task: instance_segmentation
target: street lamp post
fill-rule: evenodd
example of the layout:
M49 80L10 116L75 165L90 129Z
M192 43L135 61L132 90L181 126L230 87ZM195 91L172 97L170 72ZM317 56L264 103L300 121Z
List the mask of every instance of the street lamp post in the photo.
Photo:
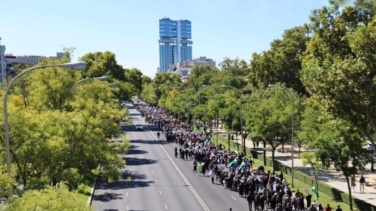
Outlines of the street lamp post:
M244 155L248 154L246 152L246 138L247 138L249 133L247 132L249 131L243 131L242 135L241 133L242 137L242 144Z
M232 134L228 133L228 148L230 151L230 143L231 135Z
M292 103L291 122L291 186L293 189L294 183L294 95L293 93L289 91L289 93L287 94L290 98ZM269 84L268 86L269 88L273 88L277 85L273 84Z
M216 112L216 144L218 147L218 135L219 131L218 124L218 109Z
M16 80L27 73L37 69L39 69L51 67L60 67L78 70L81 70L86 68L87 63L85 62L80 61L80 62L67 63L61 64L45 65L30 67L32 68L27 69L16 76L11 80L7 86L6 91L4 97L4 124L5 128L6 148L6 156L7 172L9 177L11 177L11 164L10 147L9 132L8 113L7 104L9 92L12 87L12 86Z
M78 81L72 86L71 90L74 90L77 85L82 82L90 80L96 80L103 81L108 80L108 77L106 76L99 76L101 77L91 78L84 78Z

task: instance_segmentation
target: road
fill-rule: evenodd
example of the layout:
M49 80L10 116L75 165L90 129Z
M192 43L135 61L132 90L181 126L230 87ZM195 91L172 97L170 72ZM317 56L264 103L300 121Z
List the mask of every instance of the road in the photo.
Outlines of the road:
M174 157L174 151L175 143L168 143L164 141L162 135L159 141L156 135L156 131L153 127L145 126L144 131L135 131L133 126L127 126L125 129L127 135L131 141L131 148L124 157L126 160L126 166L122 169L123 179L110 184L105 181L101 180L97 182L92 202L92 206L95 211L125 211L123 210L136 211L147 210L151 211L170 210L174 211L211 210L219 211L232 209L234 211L248 210L246 200L238 196L236 192L223 189L219 184L211 184L209 177L200 176L192 171L192 160L187 161ZM146 125L143 119L138 111L130 107L130 115L133 120L133 124L141 124ZM127 178L132 180L127 182Z

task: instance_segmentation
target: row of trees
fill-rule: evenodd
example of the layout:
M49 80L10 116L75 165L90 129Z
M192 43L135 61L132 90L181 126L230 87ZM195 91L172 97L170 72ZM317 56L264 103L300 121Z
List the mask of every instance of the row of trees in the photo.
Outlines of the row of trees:
M291 127L292 103L294 107L295 133L297 143L315 149L314 160L320 161L325 168L332 166L343 173L347 180L367 163L370 159L370 154L362 147L366 138L375 144L376 112L376 15L376 2L368 0L357 0L354 5L342 8L341 1L330 0L328 6L312 11L309 23L286 30L281 39L272 41L270 49L261 53L254 53L250 62L237 59L225 59L218 68L207 66L197 66L192 69L188 83L182 83L178 74L160 73L149 83L145 84L141 96L145 100L167 109L179 118L192 116L210 124L217 115L229 130L248 131L250 139L269 143L273 151L280 145L291 141ZM351 198L351 187L348 181L348 191ZM269 84L276 84L272 90Z
M116 62L114 53L108 52L97 52L84 55L81 59L89 64L84 71L80 72L54 67L37 70L18 79L9 94L8 107L11 162L12 176L8 178L5 166L1 166L0 177L0 197L7 197L9 192L14 190L14 185L20 185L25 190L17 194L27 196L9 201L9 210L27 210L32 207L43 207L47 210L62 210L67 208L68 204L59 204L59 200L43 200L43 196L50 197L54 196L71 200L72 196L62 188L53 193L53 189L44 189L49 186L63 186L76 191L80 184L91 185L94 178L100 171L104 177L111 181L117 180L120 176L119 168L125 166L125 161L117 155L126 153L130 143L124 136L121 144L110 144L108 140L113 136L123 136L119 123L128 111L120 106L121 102L141 93L143 81L152 80L142 75L138 69L124 69ZM63 59L49 59L40 61L37 65L44 65L59 64L69 62L71 51L67 50ZM5 164L5 144L0 146L0 161ZM17 73L24 70L24 66L15 65L13 70ZM4 130L0 130L0 141L5 143L5 138ZM77 210L84 210L86 205L82 206L78 202L71 205L78 206ZM95 79L101 76L106 76L110 79L106 82ZM39 200L32 204L28 201L30 197L38 197ZM0 92L0 96L4 97L5 91L3 88ZM4 129L4 122L0 122L0 127ZM112 82L117 86L108 86Z

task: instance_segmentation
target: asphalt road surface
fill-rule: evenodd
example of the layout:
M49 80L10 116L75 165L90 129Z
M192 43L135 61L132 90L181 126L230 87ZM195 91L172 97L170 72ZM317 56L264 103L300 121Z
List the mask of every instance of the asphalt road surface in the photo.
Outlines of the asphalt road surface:
M121 170L123 176L121 180L111 183L99 179L97 183L92 202L92 208L96 211L161 211L165 210L178 211L201 211L199 210L228 211L231 207L233 211L244 211L248 210L246 199L238 196L237 192L226 190L217 184L212 184L209 177L201 176L193 171L192 160L184 160L174 157L174 153L175 143L167 143L162 134L159 141L156 135L157 129L145 123L139 112L131 107L129 107L131 117L133 121L133 125L137 124L141 124L145 126L143 131L136 131L134 126L130 125L124 128L126 135L131 139L131 148L124 157L126 161L126 166Z

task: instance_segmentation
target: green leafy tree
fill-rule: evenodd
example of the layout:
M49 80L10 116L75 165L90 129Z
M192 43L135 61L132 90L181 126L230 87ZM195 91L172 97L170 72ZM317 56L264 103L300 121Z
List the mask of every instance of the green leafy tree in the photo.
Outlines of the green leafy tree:
M67 210L74 211L89 211L92 209L87 206L85 201L79 198L76 193L68 191L68 189L64 187L57 187L59 188L52 187L48 187L40 190L33 190L27 191L20 197L10 201L9 205L4 209L8 211L31 210L50 211L50 210L59 211L63 211Z
M356 127L364 137L370 140L375 144L373 137L376 128L375 113L376 109L375 105L375 83L373 82L376 72L376 63L374 55L375 50L373 46L376 46L376 40L373 35L375 31L370 13L361 9L364 7L347 7L341 10L336 1L331 1L331 5L318 10L315 10L311 16L310 30L312 34L303 62L303 68L301 72L301 79L307 90L312 96L312 101L316 101L316 104L321 106L323 111L328 111L337 118L344 118Z
M165 73L157 73L153 81L153 86L157 102L163 104L165 100L167 92L173 88L176 87L180 86L182 82L181 81L181 76L177 74Z
M309 165L312 170L312 173L314 177L316 190L317 194L317 198L319 195L319 187L318 183L317 170L322 166L319 160L317 159L316 154L315 154L311 152L303 152L301 155L302 162L303 166Z
M141 94L143 87L143 76L141 71L135 68L131 68L133 69L126 69L125 72L125 81L130 84L131 84L132 89L132 93L134 93L134 96L137 96Z
M272 158L274 168L275 151L281 144L283 149L283 143L290 143L291 139L292 116L292 103L294 103L294 126L299 125L299 122L297 116L301 109L299 102L299 98L295 92L282 86L276 86L276 87L262 91L263 90L257 90L251 95L250 99L246 105L248 109L245 111L246 118L245 116L247 131L251 131L250 136L251 139L262 140L269 144L272 149Z
M155 105L157 102L157 97L156 97L154 89L153 84L149 83L143 85L143 90L140 96L141 99L147 102Z
M306 43L309 38L307 36L307 28L303 26L299 26L285 31L281 40L280 39L274 40L271 44L271 49L260 54L254 53L250 64L251 71L249 77L253 86L262 88L266 88L271 83L281 83L286 84L286 86L292 88L299 93L305 93L300 77L299 72L301 68L302 56L306 49Z
M362 169L369 159L368 152L362 148L362 139L357 130L353 127L352 127L347 123L338 119L325 122L320 126L321 135L317 137L313 143L315 147L315 151L316 155L322 163L322 164L326 169L333 165L337 171L341 171L345 177L347 182L349 196L350 208L352 211L352 196L351 192L350 179L351 175L357 173L357 169Z
M124 69L117 62L115 57L116 57L114 53L107 51L103 52L88 53L79 58L83 61L87 62L87 68L83 73L83 77L86 78L93 78L102 76L107 75L112 76L112 77L121 81L124 81L125 79Z
M188 81L188 86L194 88L197 92L197 90L201 89L202 85L206 85L210 84L210 81L213 75L218 71L217 68L207 65L200 65L193 67L191 71L189 80Z

